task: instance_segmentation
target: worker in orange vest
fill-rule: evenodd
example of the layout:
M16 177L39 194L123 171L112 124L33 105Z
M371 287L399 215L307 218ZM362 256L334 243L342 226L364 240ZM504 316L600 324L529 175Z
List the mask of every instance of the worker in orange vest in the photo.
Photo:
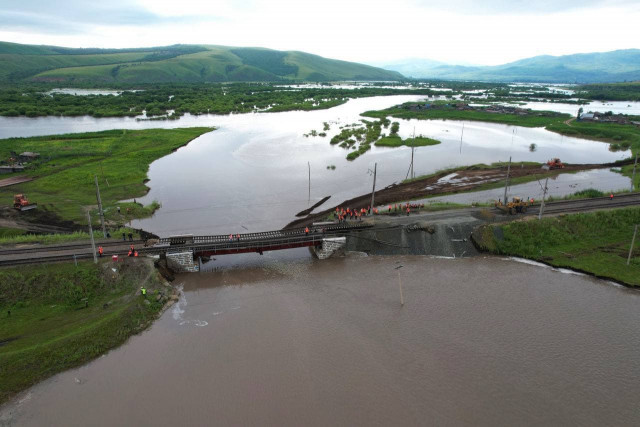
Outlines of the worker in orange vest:
M411 215L410 214L410 209L407 205L406 212L407 216Z
M134 251L134 257L138 257L139 256L138 251Z
M309 228L307 227L305 227L305 231L304 229L306 235L310 234L309 233Z
M610 200L612 200L614 196L613 193L610 193Z
M132 252L133 251L129 250L128 255L128 257L131 257L132 256Z
M98 251L100 257L102 257L103 253L103 249L102 246L99 246Z

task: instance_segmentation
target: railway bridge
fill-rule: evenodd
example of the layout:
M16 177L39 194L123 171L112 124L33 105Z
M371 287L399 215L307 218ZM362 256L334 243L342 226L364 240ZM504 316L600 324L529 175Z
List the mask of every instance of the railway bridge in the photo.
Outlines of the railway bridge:
M262 254L263 252L303 247L313 247L316 254L321 260L328 257L345 245L345 234L358 230L369 228L373 224L365 223L340 224L334 223L320 223L307 228L301 228L254 233L250 233L231 235L216 235L204 236L182 235L159 239L155 244L140 251L145 254L158 254L166 256L168 264L173 270L184 271L198 271L198 266L195 261L199 258L229 254L250 253L257 253Z

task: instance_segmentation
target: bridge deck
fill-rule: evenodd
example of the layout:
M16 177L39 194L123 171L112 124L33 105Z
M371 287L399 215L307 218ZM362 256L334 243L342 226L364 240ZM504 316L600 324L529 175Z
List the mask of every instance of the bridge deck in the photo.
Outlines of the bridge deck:
M142 252L148 254L168 253L186 251L192 251L195 256L207 256L227 254L255 252L260 253L269 251L303 247L320 246L324 238L338 237L352 231L369 228L373 225L366 223L352 224L345 223L325 226L310 227L308 235L303 228L286 230L282 230L235 235L231 238L227 235L195 236L175 236L167 238L159 239L158 243L151 247L145 248Z

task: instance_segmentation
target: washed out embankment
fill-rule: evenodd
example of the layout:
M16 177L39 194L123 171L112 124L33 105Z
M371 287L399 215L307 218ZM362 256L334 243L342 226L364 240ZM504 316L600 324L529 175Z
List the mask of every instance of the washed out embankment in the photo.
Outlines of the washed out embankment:
M476 190L487 185L496 184L505 179L508 166L502 164L497 167L487 167L483 165L478 165L442 171L424 178L419 178L412 181L399 184L394 184L375 192L375 205L384 205L407 201L419 198ZM579 164L567 165L562 169L548 171L543 169L537 164L513 163L509 174L509 179L537 179L547 176L554 176L562 173L583 171L584 170L617 167L632 164L634 160L628 159L620 162L601 164ZM349 207L353 209L367 208L371 201L371 193L347 200L332 208L293 221L286 225L284 229L302 227L327 218L338 207ZM454 179L445 179L450 175L456 174Z

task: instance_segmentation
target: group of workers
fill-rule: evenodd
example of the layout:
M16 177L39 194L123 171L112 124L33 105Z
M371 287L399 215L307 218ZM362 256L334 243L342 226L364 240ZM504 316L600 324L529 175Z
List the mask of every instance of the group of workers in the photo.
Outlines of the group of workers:
M139 251L135 250L133 243L131 246L130 244L130 248L128 253L128 257L139 257L138 252Z
M138 251L135 249L133 244L131 244L128 253L128 257L138 257L139 255ZM99 246L98 249L98 253L99 257L102 257L104 253L104 248L101 246Z
M354 209L348 208L336 207L335 215L340 223L344 222L347 220L357 220L361 221L363 216L368 216L374 214L378 214L379 212L377 208L369 206L366 208Z
M424 208L424 203L410 203L408 202L403 205L402 203L388 206L388 214L395 213L405 213L408 217L410 214L412 209L417 210Z
M379 214L378 208L367 206L366 208L355 209L338 207L336 208L335 215L339 222L344 222L347 220L362 220L363 216L375 215ZM411 203L402 204L388 205L388 213L405 213L409 215L412 209L417 210L424 208L425 204Z

